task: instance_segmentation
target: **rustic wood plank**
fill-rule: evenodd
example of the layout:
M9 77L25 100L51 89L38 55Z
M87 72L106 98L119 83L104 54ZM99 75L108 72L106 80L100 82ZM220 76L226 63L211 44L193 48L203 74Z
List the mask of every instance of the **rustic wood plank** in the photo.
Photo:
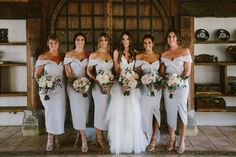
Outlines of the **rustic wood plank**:
M28 138L30 137L23 137L22 134L21 130L18 130L18 131L7 139L7 140L0 144L0 151L13 151L20 145Z
M216 151L217 149L212 143L203 133L201 129L201 127L199 127L199 131L197 136L189 136L188 138L190 142L193 146L193 147L195 150L196 151Z
M0 139L0 144L7 140L8 138L12 136L22 128L20 127L6 127L6 128L1 130Z
M225 138L226 136L235 146L236 144L236 128L234 127L217 127L217 128L224 136L225 134Z
M1 126L0 127L0 133L1 135L1 130L5 129L7 127Z
M32 136L28 137L24 142L23 140L23 143L16 148L15 151L38 151L40 147L45 140L45 136Z
M236 146L226 137L215 127L204 127L200 128L203 132L209 139L217 148L218 151L236 151Z

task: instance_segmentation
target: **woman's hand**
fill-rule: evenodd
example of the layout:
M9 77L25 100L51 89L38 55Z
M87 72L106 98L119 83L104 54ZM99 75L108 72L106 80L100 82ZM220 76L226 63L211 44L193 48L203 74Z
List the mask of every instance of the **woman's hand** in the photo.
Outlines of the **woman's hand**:
M163 87L163 86L158 85L154 85L154 88L158 91L164 88Z

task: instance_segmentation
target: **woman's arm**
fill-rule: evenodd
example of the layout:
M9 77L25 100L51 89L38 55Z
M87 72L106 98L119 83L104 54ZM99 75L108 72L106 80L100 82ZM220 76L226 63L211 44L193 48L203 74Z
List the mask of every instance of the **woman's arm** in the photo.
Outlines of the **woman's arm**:
M185 77L186 77L190 76L192 63L190 62L184 62L184 70L182 74L183 79ZM187 56L190 55L191 56L190 52L188 48L185 48L183 54Z
M117 77L118 75L119 77L120 71L120 66L119 55L119 51L117 50L115 50L113 56L114 65L114 69Z
M94 66L87 66L87 67L86 71L89 78L90 78L97 83L99 82L96 80L96 76L93 71L94 71ZM95 53L92 53L89 57L89 59L94 59L95 57Z
M73 77L73 72L71 68L70 64L66 64L64 65L65 69L66 75L68 79L72 79ZM69 52L67 52L66 54L66 58L67 56L68 58L72 56L69 55Z
M44 65L39 65L41 66L37 66L35 69L34 76L37 81L39 78L42 74L44 70ZM38 60L40 60L45 59L44 54L41 54L38 58Z

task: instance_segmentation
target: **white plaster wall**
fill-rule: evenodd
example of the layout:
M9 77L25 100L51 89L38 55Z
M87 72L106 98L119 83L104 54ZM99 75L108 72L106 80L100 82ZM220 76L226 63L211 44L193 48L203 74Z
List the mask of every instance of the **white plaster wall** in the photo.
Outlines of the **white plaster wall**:
M17 113L9 112L0 112L0 126L21 126L22 124L24 113L22 112L15 112Z
M236 18L221 18L205 17L203 18L194 18L194 30L202 29L206 29L209 33L210 37L209 37L208 41L217 41L216 35L216 30L221 29L225 29L229 31L231 36L229 43L218 43L204 44L204 41L200 44L194 44L194 55L204 54L208 54L213 55L218 57L218 61L223 61L227 62L233 61L231 56L226 52L228 46L232 45L236 45L235 43L230 43L230 41L236 41ZM236 112L196 112L196 120L198 125L221 126L229 126L236 125ZM194 66L194 75L195 83L220 83L219 74L219 66ZM224 97L226 102L226 106L236 106L236 97ZM227 76L236 76L236 66L232 65L227 67Z
M0 28L7 28L8 30L8 38L9 42L26 42L26 20L18 19L20 20L0 20Z
M236 126L236 112L197 112L195 113L195 117L198 126Z
M14 67L1 67L1 92L26 92L27 90L27 67L25 66L16 66ZM26 20L0 20L0 28L7 28L8 30L8 41L11 42L26 42ZM1 44L0 46L0 50L3 54L1 59L0 60L7 61L13 61L26 63L27 58L26 53L27 55L26 45L7 45ZM0 112L0 126L20 125L22 124L23 116L23 112ZM16 97L0 97L0 106L5 107L12 106L10 107L17 106L27 106L27 96L18 96Z

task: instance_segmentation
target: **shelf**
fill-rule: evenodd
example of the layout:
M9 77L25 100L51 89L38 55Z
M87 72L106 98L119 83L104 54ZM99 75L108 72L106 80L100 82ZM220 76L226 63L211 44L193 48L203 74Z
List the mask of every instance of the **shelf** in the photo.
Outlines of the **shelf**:
M227 107L226 108L227 112L236 112L236 106L229 106Z
M27 96L27 92L0 92L0 97L9 97L22 96Z
M200 94L195 94L195 97L236 97L236 95L234 94L214 94L209 92L207 95L207 92L203 94L199 93Z
M27 107L25 106L20 106L14 107L10 106L12 107L0 107L0 112L21 112L27 109Z
M201 66L208 66L210 65L215 66L213 65L221 66L232 65L236 65L236 62L217 62L213 63L194 63L194 65Z
M194 45L195 44L236 44L236 41L195 41Z
M4 67L17 66L26 66L27 64L26 63L12 62L7 62L9 61L4 62L0 61L0 68L1 66Z
M26 45L26 42L0 42L0 45Z

